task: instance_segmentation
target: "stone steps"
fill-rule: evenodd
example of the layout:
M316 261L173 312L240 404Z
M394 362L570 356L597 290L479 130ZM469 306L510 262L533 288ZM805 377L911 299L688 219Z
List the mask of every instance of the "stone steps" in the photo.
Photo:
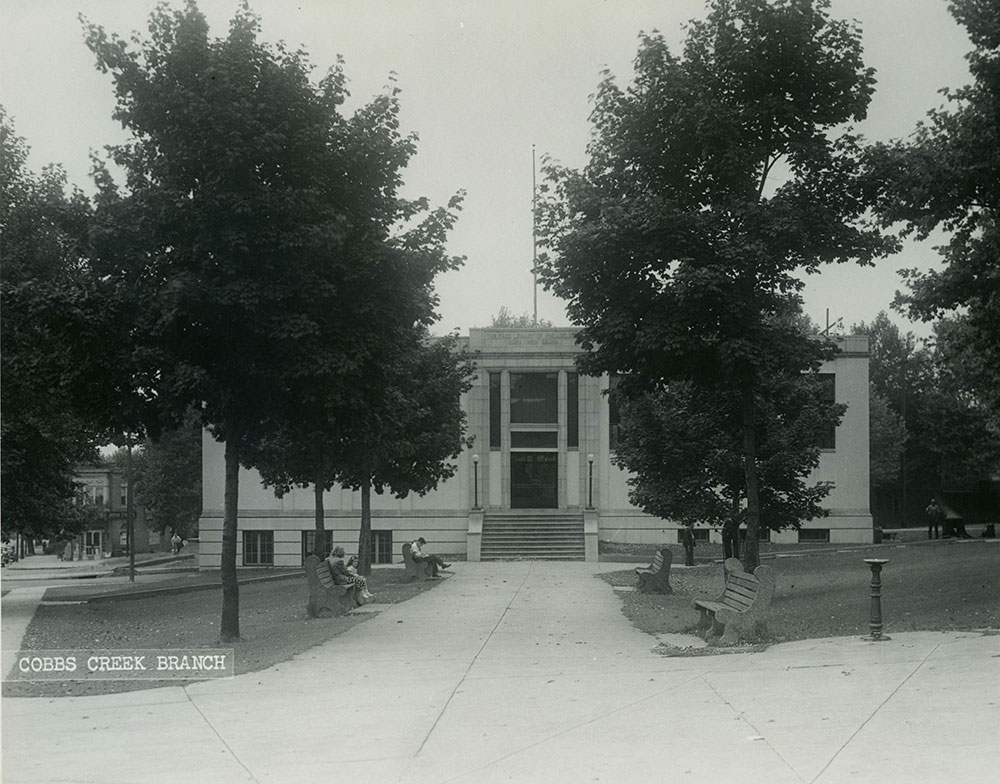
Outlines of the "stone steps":
M487 514L484 518L482 536L481 559L485 561L496 560L585 560L584 530L582 515L562 513L525 511Z

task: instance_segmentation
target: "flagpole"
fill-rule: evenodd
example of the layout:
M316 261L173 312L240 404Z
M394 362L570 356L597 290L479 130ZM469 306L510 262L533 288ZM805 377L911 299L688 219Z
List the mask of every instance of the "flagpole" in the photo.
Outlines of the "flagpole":
M537 241L536 208L537 192L536 183L535 146L533 143L532 148L532 226L533 260L532 268L533 280L533 325L537 326L538 321L537 308Z

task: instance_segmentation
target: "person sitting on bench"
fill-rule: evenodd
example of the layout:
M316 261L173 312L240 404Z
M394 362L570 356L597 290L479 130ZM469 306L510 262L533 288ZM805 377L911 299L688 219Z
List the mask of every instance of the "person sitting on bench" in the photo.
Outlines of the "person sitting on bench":
M336 546L331 551L327 559L335 583L339 585L355 584L360 590L362 598L367 599L375 598L368 590L366 579L362 576L358 575L355 570L345 564L344 558L346 554L343 547Z
M422 562L430 564L431 574L432 577L437 577L439 570L450 569L450 564L445 563L439 556L427 552L423 548L426 544L425 538L420 537L411 543L411 556L415 562Z

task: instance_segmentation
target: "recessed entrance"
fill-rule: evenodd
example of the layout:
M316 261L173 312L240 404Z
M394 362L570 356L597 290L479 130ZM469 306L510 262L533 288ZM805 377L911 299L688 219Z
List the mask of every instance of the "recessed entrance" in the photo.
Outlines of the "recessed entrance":
M511 508L558 508L558 455L554 452L511 452Z

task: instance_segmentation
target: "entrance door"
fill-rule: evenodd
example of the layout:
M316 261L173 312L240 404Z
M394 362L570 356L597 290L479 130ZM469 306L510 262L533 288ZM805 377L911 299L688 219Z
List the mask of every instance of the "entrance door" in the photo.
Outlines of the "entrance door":
M558 455L554 452L511 452L511 508L558 508Z
M98 529L94 529L85 532L85 551L87 555L100 555L103 551L103 530Z

